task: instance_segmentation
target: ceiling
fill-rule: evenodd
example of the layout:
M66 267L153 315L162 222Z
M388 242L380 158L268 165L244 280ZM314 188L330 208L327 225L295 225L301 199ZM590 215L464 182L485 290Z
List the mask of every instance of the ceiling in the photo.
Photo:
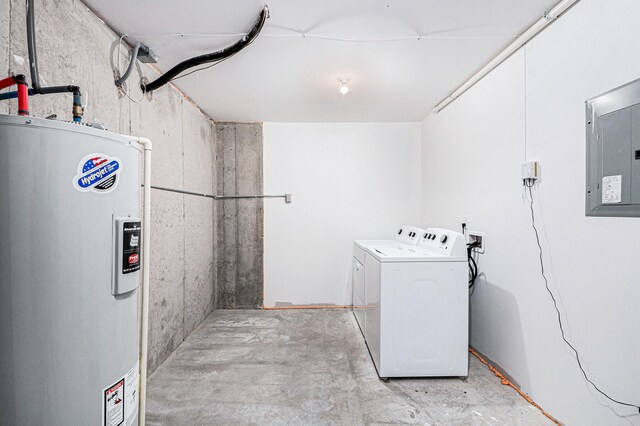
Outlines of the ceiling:
M555 4L555 0L267 0L270 16L259 38L245 50L219 65L173 81L216 121L351 122L419 121L429 114L433 107ZM86 4L118 31L131 35L129 42L143 41L158 54L160 70L165 71L184 59L216 50L232 43L251 28L265 2L261 0L134 0L84 0ZM350 77L350 91L346 96L339 93L338 77Z

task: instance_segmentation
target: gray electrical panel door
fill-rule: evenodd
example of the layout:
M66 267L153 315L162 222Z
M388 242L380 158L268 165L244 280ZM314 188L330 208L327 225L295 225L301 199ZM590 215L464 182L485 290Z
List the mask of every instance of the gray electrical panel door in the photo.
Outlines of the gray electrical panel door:
M598 135L601 141L602 157L602 178L620 176L620 192L618 193L616 188L616 193L611 195L612 200L602 199L603 191L599 192L602 204L630 204L630 199L631 183L629 178L630 174L631 164L629 158L631 146L631 114L628 108L605 115L599 119L599 130Z
M586 102L587 153L586 210L586 216L640 216L640 79L601 95Z

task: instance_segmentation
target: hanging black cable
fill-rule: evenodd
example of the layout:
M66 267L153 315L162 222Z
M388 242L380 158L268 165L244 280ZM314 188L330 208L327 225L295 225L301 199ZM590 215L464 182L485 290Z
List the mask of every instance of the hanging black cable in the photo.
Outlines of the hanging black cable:
M478 275L478 266L476 261L473 257L473 249L480 246L479 242L467 243L467 250L469 270L469 281L468 279L469 289L471 289L474 285Z
M215 62L219 62L234 55L251 44L260 33L266 20L269 16L269 11L267 6L265 5L253 27L244 37L233 44L218 51L194 57L181 62L162 75L152 82L145 84L141 84L141 89L145 92L150 92L159 88L177 77L181 72L199 65Z
M239 52L236 52L224 58L209 64L209 65L193 70L184 74L179 75L171 79L170 81L173 81L204 70L208 69L225 61L231 58L236 54Z
M640 405L620 401L611 397L597 386L589 377L583 367L581 358L576 348L566 338L561 316L556 299L552 291L550 290L544 267L543 256L543 250L541 245L538 231L535 224L534 205L534 200L532 191L535 181L528 179L523 182L528 189L530 197L530 205L532 224L536 239L536 241L539 251L539 261L541 270L541 274L545 283L545 287L551 298L557 315L557 319L563 340L566 344L574 353L578 366L581 371L584 378L588 383L592 385L595 390L608 399L613 402L622 405L637 408L640 412Z

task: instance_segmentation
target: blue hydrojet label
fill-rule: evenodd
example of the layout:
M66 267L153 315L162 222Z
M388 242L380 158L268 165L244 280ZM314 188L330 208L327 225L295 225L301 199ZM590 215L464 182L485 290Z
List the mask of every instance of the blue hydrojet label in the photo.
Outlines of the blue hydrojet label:
M118 183L118 176L121 171L121 163L119 159L115 157L110 157L104 154L98 153L93 153L83 158L78 165L77 173L73 180L73 185L78 191L85 192L107 193L113 191L116 187Z

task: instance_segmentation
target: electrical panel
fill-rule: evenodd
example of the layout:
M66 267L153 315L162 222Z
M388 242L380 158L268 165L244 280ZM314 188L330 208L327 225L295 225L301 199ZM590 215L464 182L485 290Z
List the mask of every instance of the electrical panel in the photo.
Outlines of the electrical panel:
M640 79L632 82L586 101L586 216L617 216L640 217Z

